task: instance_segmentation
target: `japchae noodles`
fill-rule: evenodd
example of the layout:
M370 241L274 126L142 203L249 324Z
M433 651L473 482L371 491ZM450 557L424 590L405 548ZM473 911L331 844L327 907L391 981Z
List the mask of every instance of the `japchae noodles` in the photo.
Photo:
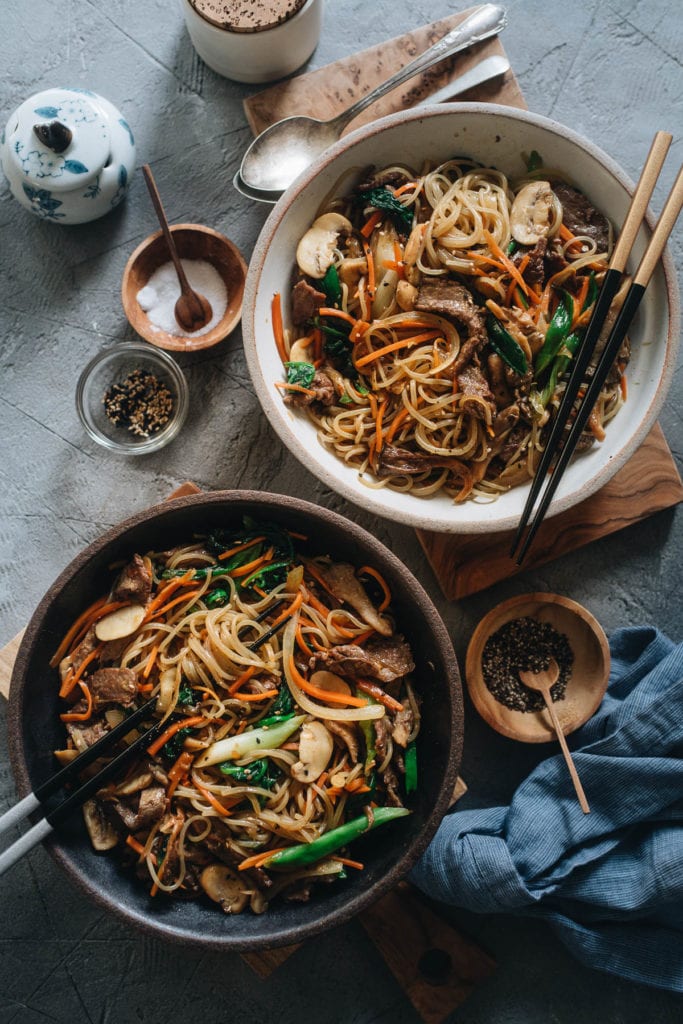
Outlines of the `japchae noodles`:
M61 716L70 735L65 749L55 752L61 763L69 761L124 719L128 712L154 695L160 732L141 760L84 806L85 821L96 850L116 849L149 884L151 893L187 897L207 895L229 913L264 910L275 897L306 899L313 885L337 880L364 865L346 855L349 843L371 829L410 812L403 805L417 785L416 739L420 722L419 703L409 679L414 665L409 645L395 629L387 583L373 566L357 567L306 554L307 541L272 523L245 521L241 529L217 531L169 551L136 555L121 571L109 592L88 608L70 628L51 662L60 672L60 695L70 705Z
M487 501L532 477L565 385L566 374L588 322L612 249L612 226L582 193L564 182L533 153L525 177L513 183L501 172L458 158L420 172L400 164L375 172L348 195L323 209L299 242L288 318L292 326L284 330L280 295L272 303L274 334L287 379L278 383L288 403L304 407L316 426L319 440L358 472L368 487L387 486L425 496L444 491L459 502L471 497ZM624 346L593 413L581 448L604 436L604 428L623 402L628 348Z

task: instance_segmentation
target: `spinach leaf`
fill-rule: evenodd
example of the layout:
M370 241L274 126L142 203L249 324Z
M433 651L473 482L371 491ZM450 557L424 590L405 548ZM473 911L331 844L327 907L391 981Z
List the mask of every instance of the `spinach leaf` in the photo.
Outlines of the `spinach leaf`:
M302 361L300 362L285 362L285 366L287 370L287 383L302 386L309 389L315 376L315 367L310 363Z
M270 762L268 758L262 758L251 762L247 765L239 766L230 761L221 763L219 769L221 773L232 778L235 783L257 786L262 788L271 789L277 782L281 774L278 768Z
M527 171L532 172L540 169L543 165L543 161L540 155L536 150L532 150L530 154L526 158Z
M341 304L342 295L342 291L338 273L335 266L331 265L326 272L320 283L321 288L326 297L328 305L335 306Z
M201 693L192 688L187 681L183 680L178 694L177 705L185 707L197 705L201 702Z
M192 733L191 728L181 728L175 735L171 737L161 749L162 755L174 761L178 758L182 750L185 738Z
M288 574L290 562L280 561L267 566L254 572L242 582L242 588L248 590L257 587L268 593L276 587L285 582Z
M411 229L413 218L413 209L401 203L391 190L385 187L379 187L357 193L362 205L369 205L388 213L398 230L408 233Z

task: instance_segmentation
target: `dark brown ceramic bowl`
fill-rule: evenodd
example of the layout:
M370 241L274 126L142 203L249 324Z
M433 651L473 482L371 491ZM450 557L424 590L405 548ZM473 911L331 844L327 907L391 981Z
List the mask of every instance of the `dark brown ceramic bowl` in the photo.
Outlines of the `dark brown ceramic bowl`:
M445 626L424 590L402 563L369 533L334 513L295 498L252 492L219 492L176 499L132 517L92 544L66 568L40 603L27 628L17 658L11 684L9 708L10 758L21 796L54 773L52 750L63 743L63 728L59 720L57 675L48 662L64 633L79 613L106 589L111 578L110 566L138 551L165 548L219 525L239 524L244 514L275 520L312 538L318 551L358 565L371 564L384 575L392 591L397 623L412 647L416 663L415 682L422 699L423 724L418 740L419 785L411 816L368 835L354 849L366 866L340 885L327 887L306 904L275 904L266 914L227 917L209 903L149 899L146 888L120 867L115 856L94 853L78 812L48 847L50 854L88 896L132 925L158 937L230 952L253 950L295 943L350 919L401 880L427 845L449 804L460 762L463 726L462 699L457 662Z

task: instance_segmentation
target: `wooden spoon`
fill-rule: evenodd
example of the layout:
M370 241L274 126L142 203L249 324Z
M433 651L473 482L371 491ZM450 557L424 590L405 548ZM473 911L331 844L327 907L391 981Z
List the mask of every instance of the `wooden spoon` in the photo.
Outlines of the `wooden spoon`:
M174 312L177 323L187 332L194 332L202 328L211 320L213 313L211 305L205 297L191 288L182 265L161 201L158 190L149 165L143 165L142 170L160 224L180 283L181 293L174 307Z
M585 814L590 813L590 808L565 738L564 733L556 712L550 691L559 678L559 667L555 659L551 658L547 669L535 673L529 670L519 670L520 681L528 688L542 693L571 776L580 805Z

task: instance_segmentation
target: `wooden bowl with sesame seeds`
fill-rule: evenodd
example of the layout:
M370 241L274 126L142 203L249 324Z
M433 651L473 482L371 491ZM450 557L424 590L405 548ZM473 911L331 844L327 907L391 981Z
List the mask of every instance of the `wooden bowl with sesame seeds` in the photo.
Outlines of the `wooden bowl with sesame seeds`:
M599 707L607 687L610 669L610 655L607 639L601 625L588 610L570 598L550 593L532 593L517 596L494 607L481 621L474 631L467 650L465 675L469 693L478 712L491 727L507 737L524 742L555 742L556 736L541 696L523 686L517 675L519 668L537 670L551 653L561 665L561 677L552 694L558 717L564 734L569 734L586 722Z

